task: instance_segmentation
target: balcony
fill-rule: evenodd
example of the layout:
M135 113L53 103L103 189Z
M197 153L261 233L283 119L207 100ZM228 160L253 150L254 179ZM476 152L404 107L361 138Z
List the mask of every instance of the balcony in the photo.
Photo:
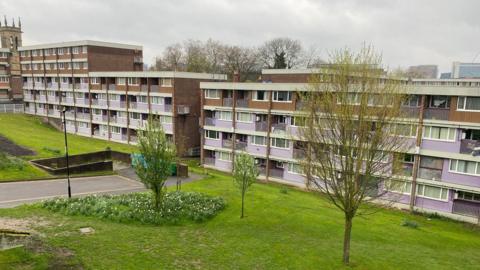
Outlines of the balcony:
M248 100L246 99L240 99L236 100L236 106L238 107L247 108L248 106Z
M129 108L136 109L137 109L137 102L129 102Z
M134 56L134 63L141 63L139 64L143 63L143 57L139 56Z
M215 158L213 157L205 157L204 160L204 164L214 166L215 164Z
M296 101L295 105L295 109L299 111L300 111L304 109L305 103L301 101Z
M293 158L296 159L302 159L306 157L306 151L303 149L301 149L293 148Z
M154 92L158 93L159 91L159 85L151 85L150 88L150 92Z
M109 84L108 89L111 90L116 90L116 85L114 84Z
M270 176L272 177L279 178L283 178L284 171L283 169L279 169L273 168L271 169L270 170Z
M235 144L235 150L245 150L247 147L247 142L241 141L237 141Z
M471 154L475 156L478 156L480 153L480 141L476 140L472 140L464 139L462 141L461 139L460 152L462 154Z
M268 126L267 122L265 121L261 121L263 122L255 122L255 131L267 132Z
M206 118L205 119L205 125L208 126L215 126L215 118L212 118L208 117Z
M164 107L164 111L167 112L172 112L172 105L170 104L165 104Z
M285 133L286 131L286 124L284 123L277 123L272 125L272 132L275 133Z
M140 90L142 92L148 92L148 85L141 85Z
M266 167L263 165L259 165L261 166L257 166L257 167L259 174L260 175L265 176L266 174Z
M452 211L453 213L463 215L475 217L480 217L480 203L473 202L461 200L454 200L453 205Z
M233 103L233 99L231 98L223 98L222 102L222 106L227 107L232 107Z
M403 117L412 118L418 118L420 113L420 108L415 107L411 107L403 106L401 109L401 113L405 116Z
M430 108L426 108L424 112L424 117L425 119L442 120L448 120L449 116L449 109L442 109Z
M232 140L223 139L222 142L222 147L225 148L232 148L233 145Z

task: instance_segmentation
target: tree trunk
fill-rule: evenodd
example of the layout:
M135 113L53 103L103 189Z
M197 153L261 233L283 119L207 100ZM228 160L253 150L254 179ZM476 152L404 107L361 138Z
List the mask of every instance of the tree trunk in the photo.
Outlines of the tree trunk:
M343 253L343 263L348 265L349 264L350 252L350 248L351 232L353 219L350 217L346 217L345 220L344 236Z
M244 216L244 202L245 192L242 192L242 198L241 213L241 218L245 217Z

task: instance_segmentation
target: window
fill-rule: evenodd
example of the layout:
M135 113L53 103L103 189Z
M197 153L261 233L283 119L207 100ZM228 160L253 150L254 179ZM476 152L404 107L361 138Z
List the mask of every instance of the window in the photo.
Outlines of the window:
M240 122L252 122L252 118L250 113L240 112L239 111L236 115L236 120Z
M65 69L65 63L58 63L58 69Z
M480 109L480 97L458 97L457 108L457 110L466 110L479 111Z
M171 87L172 85L172 79L170 78L165 78L161 79L161 86L166 87Z
M121 129L120 127L112 126L111 127L111 132L114 133L119 134L121 133Z
M441 140L451 141L455 141L456 130L455 128L439 127L429 126L425 126L424 128L423 137L424 139Z
M476 202L480 202L480 194L476 193L465 192L463 191L458 191L457 194L457 199L472 201Z
M480 167L477 162L471 161L459 160L451 159L450 162L450 171L452 172L466 174L476 175L480 175Z
M227 121L232 121L232 112L228 111L216 111L215 114L217 119Z
M138 79L136 78L128 78L127 82L128 82L129 85L138 85Z
M404 106L413 107L419 107L420 105L420 96L416 95L410 95L407 100L406 99L403 103Z
M303 174L303 169L301 165L293 163L288 163L288 169L287 167L288 172L296 174L302 174L303 176L304 172Z
M408 124L395 124L394 127L394 134L396 135L408 137L415 137L416 135L417 127L416 125Z
M172 117L170 116L161 115L159 118L160 123L167 124L171 124L172 122Z
M88 128L89 126L89 124L85 122L76 122L78 123L78 127L81 128Z
M215 89L209 89L205 90L205 98L212 99L219 99L220 97L220 91Z
M116 84L119 85L125 85L125 78L117 78L116 80Z
M217 131L210 130L206 130L205 133L205 137L209 139L219 139L219 132Z
M138 119L136 120L140 119L141 114L139 113L134 112L130 112L130 118L134 119Z
M386 190L393 192L399 193L410 194L411 192L412 185L411 182L402 181L390 180L391 181L386 181L385 184Z
M91 85L92 84L99 84L99 78L97 77L94 77L90 78Z
M232 160L231 153L225 152L216 152L218 153L217 155L219 160L227 161L231 161Z
M273 94L273 100L279 102L291 102L292 98L291 96L291 92L289 91L274 91Z
M151 102L152 104L156 104L161 105L163 104L164 99L165 98L161 97L152 96L151 98L150 96Z
M271 141L271 145L272 147L283 148L289 148L289 144L288 140L279 138L272 138Z
M83 46L82 49L83 53L87 53L87 46Z
M429 107L432 108L449 108L449 97L447 96L431 96L430 101Z
M83 69L88 69L88 62L83 62Z
M79 54L80 52L80 47L73 47L72 49L72 53L75 54Z
M263 136L252 136L251 143L255 145L259 145L263 146L267 145L267 138Z
M74 62L73 65L73 69L80 69L80 63L78 62Z
M305 126L306 119L307 118L303 117L293 116L295 117L291 117L291 125L294 126Z
M260 91L254 91L253 94L253 100L262 101L267 101L268 99L268 95L267 91L263 90L258 90Z
M148 101L147 96L137 96L137 102L142 103L148 103Z
M64 48L58 48L57 51L58 56L59 55L63 55L64 53Z
M438 158L426 156L422 156L420 159L419 177L423 179L435 180L439 180L441 179L444 160L442 158Z
M447 200L448 193L448 189L444 188L426 185L422 184L418 184L417 187L417 194L418 196L430 198L442 200Z
M37 54L37 50L32 50L32 56L37 56L38 52Z
M109 94L109 99L112 101L119 101L120 99L120 95L114 94Z

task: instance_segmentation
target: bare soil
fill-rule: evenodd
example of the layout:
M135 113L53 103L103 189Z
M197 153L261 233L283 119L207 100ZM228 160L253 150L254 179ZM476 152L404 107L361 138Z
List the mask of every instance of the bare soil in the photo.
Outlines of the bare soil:
M36 152L30 149L21 146L16 144L12 141L5 137L0 135L0 152L4 152L10 155L15 156L31 156L36 155Z

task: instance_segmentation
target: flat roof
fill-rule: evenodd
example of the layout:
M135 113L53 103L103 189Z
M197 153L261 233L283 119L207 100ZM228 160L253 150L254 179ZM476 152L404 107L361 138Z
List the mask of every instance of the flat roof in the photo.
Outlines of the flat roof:
M8 48L0 48L0 52L10 52L10 49Z
M94 46L107 47L124 49L139 50L143 50L143 47L138 45L134 45L118 43L106 42L102 41L84 40L78 41L73 41L54 43L41 44L28 46L23 46L18 48L19 51L32 50L38 49L59 48L63 47L84 46Z
M278 91L306 91L311 85L307 83L255 83L221 82L200 82L200 89L240 90L255 90ZM460 96L480 96L480 87L456 86L421 85L407 85L405 88L405 93L409 94L428 95L437 95Z
M187 72L165 71L118 71L114 72L89 72L89 77L129 77L142 78L140 77L147 78L179 78L202 79L227 80L227 75L223 74L201 73Z

